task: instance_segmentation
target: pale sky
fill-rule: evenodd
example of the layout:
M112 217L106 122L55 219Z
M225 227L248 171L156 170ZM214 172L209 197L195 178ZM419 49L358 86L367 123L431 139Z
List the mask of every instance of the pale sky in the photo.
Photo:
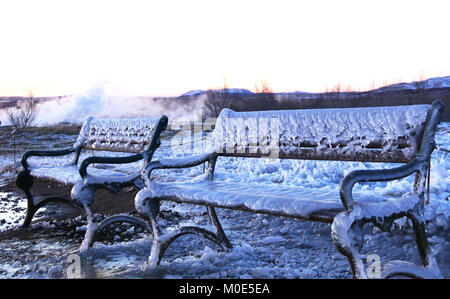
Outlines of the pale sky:
M276 92L300 90L314 92L330 88L340 82L344 87L350 84L355 89L367 89L387 83L450 75L450 1L279 1L246 0L165 1L40 1L0 0L0 96L25 96L31 89L36 96L62 95L79 93L100 82L105 82L115 93L127 95L178 95L189 90L222 87L225 79L229 87L254 89L255 82L265 79Z

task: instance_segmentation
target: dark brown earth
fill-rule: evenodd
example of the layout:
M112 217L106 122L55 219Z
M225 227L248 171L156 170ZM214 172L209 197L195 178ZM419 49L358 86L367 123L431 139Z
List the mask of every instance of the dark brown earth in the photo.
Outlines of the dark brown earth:
M134 199L137 189L133 187L131 188L123 189L117 194L113 195L109 191L101 189L96 191L96 198L92 206L92 211L97 214L101 214L107 216L120 213L135 214ZM53 203L46 206L48 210L39 220L33 220L33 222L54 221L60 221L69 219L73 219L79 216L84 216L84 212L76 207L61 203ZM56 195L67 198L70 198L71 185L65 185L47 180L41 179L35 181L34 185L31 191L33 195ZM0 232L0 241L15 238L22 240L27 240L35 238L37 231L42 231L42 227L34 228L33 226L26 228L19 228ZM23 196L23 192L15 186L15 181L12 181L2 188L4 192L13 192ZM73 224L74 231L77 225ZM71 229L69 226L67 230Z

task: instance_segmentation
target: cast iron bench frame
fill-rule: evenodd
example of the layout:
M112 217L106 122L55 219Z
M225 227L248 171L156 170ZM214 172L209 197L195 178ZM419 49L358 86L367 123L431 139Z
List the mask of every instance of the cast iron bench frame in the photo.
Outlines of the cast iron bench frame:
M81 129L76 143L70 148L59 150L28 151L22 156L21 163L24 169L17 175L16 182L17 187L25 192L27 200L27 208L25 218L22 227L28 227L37 211L43 206L53 202L62 202L81 209L85 211L88 221L86 233L80 250L84 251L92 246L98 233L115 222L125 222L140 226L147 230L151 230L147 222L139 218L126 215L115 215L108 217L99 223L94 222L93 214L90 207L94 200L95 190L102 188L107 190L113 194L117 194L121 189L134 186L140 189L144 186L141 177L141 169L135 173L109 177L97 177L88 173L88 166L92 164L125 164L144 160L144 167L150 163L154 153L161 143L160 138L161 132L167 128L168 118L164 114L160 119L95 119L91 117L87 118ZM121 157L93 156L83 159L78 168L80 179L72 185L71 198L56 196L33 196L31 190L35 179L31 173L28 158L33 156L46 157L53 157L73 154L72 160L64 166L77 166L82 150L87 150L132 153L134 154ZM141 121L148 121L149 125L143 124L145 132L139 131L132 135L123 135L115 136L116 140L109 141L106 135L101 130L100 126L109 131L107 123L116 120L120 125L115 131L128 130L135 130L132 125ZM145 134L151 134L150 138L141 137ZM90 134L97 131L100 136ZM48 178L52 181L57 181L56 179ZM97 125L91 125L94 121ZM103 139L100 143L97 139ZM141 138L137 141L132 139ZM154 126L151 128L146 126Z
M370 222L384 231L389 231L395 220L404 217L411 219L414 229L418 250L424 267L420 267L408 262L396 261L387 263L381 277L387 278L399 274L414 277L422 277L433 276L436 270L440 273L434 258L429 249L425 232L424 212L426 199L426 184L429 177L430 157L435 147L434 136L444 104L440 101L434 101L427 111L425 122L421 126L422 136L418 138L416 153L408 159L400 156L390 156L390 161L383 161L379 156L357 157L339 157L339 155L322 159L305 155L303 159L324 160L378 162L398 162L407 164L392 169L360 170L352 171L343 178L340 184L340 197L343 207L343 211L329 218L317 217L312 217L306 220L332 223L331 230L332 238L338 251L348 258L354 278L367 278L363 262L359 253L364 241L362 228L365 224ZM221 225L214 209L216 207L288 217L293 216L281 211L277 213L267 213L243 207L232 208L204 202L193 202L181 196L168 198L157 194L156 190L152 190L151 173L155 169L187 168L197 166L207 162L208 166L203 177L207 180L213 180L215 165L218 157L223 156L250 157L240 154L212 150L185 158L163 159L153 161L146 166L143 172L143 176L146 187L138 192L135 202L137 211L148 220L153 232L153 241L150 255L147 266L149 268L158 266L166 250L173 241L182 236L188 234L200 235L212 241L226 251L233 248ZM416 174L413 192L418 200L414 207L400 212L387 213L381 217L364 217L364 208L354 201L352 195L353 186L359 182L389 181L403 178L415 173ZM160 205L162 200L200 205L205 205L210 219L215 229L214 233L196 226L181 227L164 234L157 221ZM221 113L218 121L227 114L234 111L225 108ZM257 153L253 157L260 157Z

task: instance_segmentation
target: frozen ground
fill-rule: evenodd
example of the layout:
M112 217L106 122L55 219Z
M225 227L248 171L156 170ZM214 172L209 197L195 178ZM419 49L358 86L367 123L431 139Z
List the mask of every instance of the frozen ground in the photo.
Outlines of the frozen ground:
M87 255L81 257L82 277L156 277L179 278L351 278L348 261L336 251L330 236L330 225L229 210L218 210L218 214L234 248L230 253L217 252L215 244L190 236L179 238L168 250L157 273L144 273L141 268L149 253L151 238L145 235L140 229L125 225L116 228L101 242L97 242ZM68 254L75 253L83 238L85 221L83 217L53 221L42 220L47 216L60 212L59 208L48 208L39 214L32 227L21 238L5 237L0 240L0 278L31 278L66 277ZM388 168L394 166L389 164L312 161L275 161L264 162L254 159L220 158L216 168L216 179L230 181L324 189L337 188L340 179L351 170L369 168ZM426 208L429 240L434 250L442 273L446 278L450 277L450 201L450 162L448 150L450 143L450 123L444 123L439 126L437 137L438 149L433 153L431 173L431 202ZM381 232L370 225L366 225L367 232L363 255L378 254L383 262L399 259L420 263L411 228L407 223L399 221L391 234ZM4 192L0 190L0 231L12 234L17 231L26 206L22 193ZM166 225L184 225L192 223L208 226L204 208L167 202L162 205L161 222ZM356 185L359 191L377 194L398 196L412 187L413 176L394 182ZM1 181L5 184L12 179L15 172L12 154L8 152L0 156ZM158 180L178 180L183 177L196 175L202 171L202 166L191 169L157 172ZM32 136L40 147L63 139L65 143L76 135L54 135L52 142ZM181 150L174 153L167 139L156 156L182 155ZM34 159L35 163L49 163L44 159ZM55 159L61 163L65 159Z

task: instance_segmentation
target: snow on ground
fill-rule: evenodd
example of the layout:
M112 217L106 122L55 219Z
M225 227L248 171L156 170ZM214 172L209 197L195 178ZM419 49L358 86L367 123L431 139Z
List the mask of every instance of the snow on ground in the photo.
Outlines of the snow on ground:
M126 225L116 228L113 242L97 242L87 255L81 257L83 277L155 277L178 278L351 278L348 261L337 252L331 240L329 224L317 223L237 211L218 209L218 214L225 230L234 247L231 252L218 252L215 244L193 236L185 236L174 242L165 254L159 272L144 273L141 269L149 254L151 239L144 232ZM31 278L66 277L65 269L69 266L67 259L70 253L75 253L82 240L86 222L82 217L51 223L35 221L33 227L37 229L36 237L25 240L11 239L0 241L0 277ZM321 188L325 190L336 188L344 175L354 169L389 168L396 165L391 164L347 162L309 161L283 160L279 161L220 157L216 167L216 179L234 182L245 182L255 184L271 184L281 186L301 186L305 188ZM436 137L438 149L433 153L431 171L431 203L426 207L429 241L436 254L441 271L446 278L450 277L450 201L450 162L448 150L450 143L450 123L442 123ZM411 227L407 223L399 221L391 233L384 233L370 225L366 225L365 245L362 251L363 258L370 254L379 254L382 262L399 259L420 263ZM204 207L165 202L162 206L161 224L165 226L197 224L208 226L207 218ZM19 225L25 209L25 201L22 194L2 193L0 188L0 219L0 230L5 231ZM399 196L411 188L414 178L412 176L398 181L370 183L355 186L357 191L375 194ZM174 181L202 173L202 165L194 168L154 172L158 180ZM169 140L165 140L155 157L187 155L186 153L172 152ZM0 158L0 168L12 162L12 157L4 156ZM37 158L34 163L49 163L48 159ZM126 171L138 168L137 162ZM10 172L5 171L4 176L11 176ZM56 158L60 163L68 160Z

